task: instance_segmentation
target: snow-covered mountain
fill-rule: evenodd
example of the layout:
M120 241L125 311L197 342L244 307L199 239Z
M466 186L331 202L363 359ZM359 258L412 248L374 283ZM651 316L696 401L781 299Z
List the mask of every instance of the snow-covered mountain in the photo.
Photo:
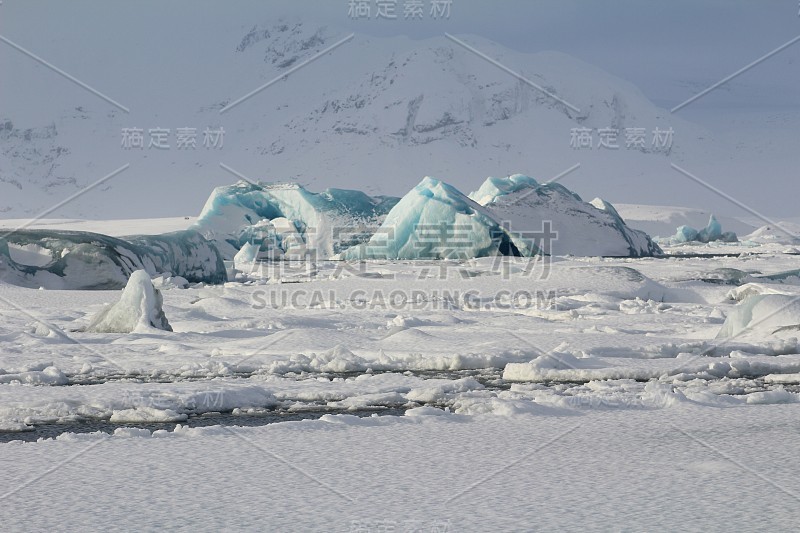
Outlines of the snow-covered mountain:
M321 190L333 183L373 194L401 195L429 174L465 190L488 175L507 175L519 169L544 180L580 162L583 168L564 180L584 197L600 195L614 201L685 200L669 162L716 151L703 130L655 106L634 86L567 55L554 52L522 54L475 36L456 37L559 98L562 102L484 60L446 36L421 40L358 34L346 41L347 33L306 21L273 21L217 30L211 42L197 42L194 57L202 57L205 65L183 61L157 43L139 43L134 53L113 55L126 41L88 52L84 63L102 65L104 69L87 69L87 76L130 110L130 114L72 84L20 54L3 56L4 71L18 74L9 78L3 92L7 101L41 101L41 109L35 113L8 105L0 116L0 211L8 218L34 215L129 163L130 167L58 210L57 215L84 217L149 217L196 213L207 191L232 179L220 163L255 180L295 181ZM592 129L592 148L570 146L575 127ZM615 148L598 148L598 129L619 129ZM653 145L654 129L675 131L670 146ZM626 127L643 130L644 140L626 147ZM129 146L131 129L142 129L143 147ZM242 101L243 96L277 78L270 86ZM187 143L188 129L193 129L195 147ZM152 130L169 130L162 142ZM339 46L319 58L315 56L339 42ZM212 133L224 130L221 140Z

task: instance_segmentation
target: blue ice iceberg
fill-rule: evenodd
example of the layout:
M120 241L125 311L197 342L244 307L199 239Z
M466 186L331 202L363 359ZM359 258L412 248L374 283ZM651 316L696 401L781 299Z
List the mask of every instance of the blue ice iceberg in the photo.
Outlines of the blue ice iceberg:
M672 243L679 244L693 242L697 242L706 243L718 241L725 242L738 242L738 236L733 232L723 232L721 225L713 214L712 214L706 227L699 231L689 226L684 225L677 228L677 233L668 240Z
M497 254L531 256L543 253L562 255L639 257L660 254L661 250L646 234L628 227L611 204L599 199L590 204L560 184L540 184L533 178L520 174L502 178L488 178L478 190L467 196L449 184L428 176L401 199L383 196L371 197L361 192L337 189L314 193L298 185L257 184L242 182L215 189L193 227L216 245L225 259L233 259L247 243L246 261L284 258L417 259L470 258Z
M387 215L384 222L368 242L351 248L341 254L342 259L460 259L496 255L521 255L508 234L487 210L449 184L430 177L426 177L400 200Z
M168 274L184 278L190 282L223 283L227 279L223 260L216 248L198 233L190 230L151 236L136 236L123 239L87 232L25 229L14 231L0 238L0 280L27 287L57 289L117 289L125 287L131 274L138 270L145 270L149 275Z
M262 257L274 258L288 252L313 254L319 258L326 258L368 239L399 199L385 196L371 197L361 191L338 189L328 189L320 193L313 193L296 184L257 184L241 181L235 184L216 188L206 203L193 228L215 243L225 259L232 259L245 242L258 243Z

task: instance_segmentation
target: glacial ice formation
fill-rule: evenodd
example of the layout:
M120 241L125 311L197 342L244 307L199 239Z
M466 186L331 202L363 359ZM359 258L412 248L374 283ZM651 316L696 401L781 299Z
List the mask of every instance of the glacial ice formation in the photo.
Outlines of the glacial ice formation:
M470 194L471 198L482 204L494 219L507 228L517 248L527 256L537 247L547 254L558 255L639 257L660 254L661 250L645 233L628 227L611 204L599 198L589 203L585 202L576 194L557 183L538 184L534 179L518 174L503 178L490 178L476 191Z
M190 230L152 236L136 236L123 239L87 232L24 229L12 232L0 239L0 280L25 287L55 289L118 289L125 286L132 272L145 269L150 275L167 274L184 278L190 282L223 283L226 279L225 266L216 248L198 233Z
M259 245L255 255L248 249L249 259L311 258L376 259L460 259L500 254L530 256L542 253L560 255L641 257L659 254L661 250L646 234L628 227L611 204L599 199L589 203L559 184L540 184L533 178L520 174L502 178L490 178L468 197L451 185L428 176L401 199L383 196L371 197L361 192L336 189L313 193L298 185L270 185L242 182L216 189L207 202L194 228L213 241L226 259L233 259L246 243Z
M118 302L106 308L96 315L86 330L90 332L107 333L145 333L152 329L173 331L162 309L163 301L160 291L154 287L149 275L145 270L138 270L132 273Z
M728 339L751 336L763 339L774 335L790 337L800 337L800 300L796 295L763 293L747 296L729 312L716 339Z
M261 250L265 255L274 257L287 253L313 253L318 258L327 258L353 245L366 241L380 224L384 217L397 202L398 198L383 196L371 197L360 191L339 189L327 189L320 193L313 193L296 184L257 184L241 181L235 184L216 188L207 201L194 227L198 231L214 242L225 259L232 259L245 242L261 242Z
M400 200L388 214L383 224L367 243L349 249L342 254L343 259L460 259L496 255L521 255L507 233L491 215L488 211L449 184L426 176L420 183Z
M662 250L644 233L628 227L611 204L599 199L587 203L563 186L553 183L540 184L531 177L518 174L503 178L489 178L469 197L445 182L427 176L402 199L384 196L371 197L360 191L331 189L315 194L298 185L253 184L245 181L215 189L191 229L174 233L117 238L89 232L23 229L0 237L0 280L21 286L54 289L116 289L124 287L132 272L143 269L151 276L183 278L188 282L223 283L228 279L224 259L238 263L253 263L263 259L463 259L496 255L532 256L536 254L634 257L658 255ZM701 234L713 238L726 236L714 218Z
M678 227L676 234L669 239L673 243L677 244L691 242L696 242L707 243L716 241L727 242L738 242L738 236L733 232L723 232L721 224L717 221L716 217L712 214L706 227L701 230L697 230L689 226L685 225Z

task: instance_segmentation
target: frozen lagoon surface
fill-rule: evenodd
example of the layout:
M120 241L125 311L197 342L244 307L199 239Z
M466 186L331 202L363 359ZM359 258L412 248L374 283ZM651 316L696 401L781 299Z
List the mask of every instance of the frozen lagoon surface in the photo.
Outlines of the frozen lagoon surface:
M549 267L520 258L486 258L461 262L377 261L365 263L322 262L312 265L265 264L223 286L179 288L165 279L156 280L172 330L124 334L81 332L105 306L118 302L121 291L55 291L0 285L0 426L5 432L0 455L0 519L7 529L104 529L404 531L519 530L665 530L797 529L800 482L794 460L800 450L800 362L797 306L778 305L800 294L796 248L774 241L686 245L665 251L691 255L662 259L554 258ZM253 420L267 413L316 413L315 419L254 426ZM22 442L44 425L65 428L56 438ZM100 423L109 430L88 433L81 428ZM199 428L203 416L226 422ZM693 257L702 253L732 254L720 257Z

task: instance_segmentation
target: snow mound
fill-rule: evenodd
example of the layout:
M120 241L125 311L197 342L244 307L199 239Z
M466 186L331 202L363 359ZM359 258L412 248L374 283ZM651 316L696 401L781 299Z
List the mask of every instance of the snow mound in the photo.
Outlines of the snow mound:
M216 188L208 199L193 228L215 243L225 259L231 260L246 242L259 244L259 250L267 255L278 256L300 245L315 253L318 258L327 258L353 245L366 241L388 212L398 202L398 198L383 196L371 197L361 191L338 189L327 189L320 193L313 193L297 184L257 184L241 181L235 184Z
M757 283L747 283L730 290L726 295L726 299L741 302L750 297L755 295L768 294L785 294L780 291L765 285Z
M59 368L52 366L48 366L40 370L36 370L32 369L24 371L12 373L7 373L0 369L0 384L17 383L36 385L64 385L69 383L69 379Z
M503 379L509 381L536 381L580 379L584 376L581 370L602 368L602 364L595 357L578 358L569 353L554 352L543 355L527 363L510 363L506 365L503 374Z
M771 224L762 226L744 237L743 240L761 243L771 243L800 244L800 224L782 221L775 225Z
M660 254L661 250L645 233L629 228L611 204L599 198L589 203L585 202L576 194L559 184L552 183L539 185L533 178L517 174L504 178L488 178L477 192L470 193L470 198L483 205L493 218L507 228L516 247L526 256L534 249L541 249L545 254L558 255L643 257Z
M752 335L760 337L776 335L795 337L800 336L800 296L780 294L756 294L748 297L734 307L729 313L716 339L725 339Z
M118 410L113 412L110 418L110 422L115 423L151 423L156 422L160 423L171 422L180 422L184 421L189 417L185 414L178 413L170 409L163 410L150 407L141 406L131 409Z
M520 255L519 251L512 243L509 236L488 211L451 185L431 177L426 177L394 206L379 229L367 243L347 250L342 256L346 259L459 259L499 255Z
M156 329L168 331L173 331L162 309L163 300L160 291L155 289L146 271L138 270L132 274L123 292L119 302L101 311L91 322L85 331L107 333L141 333Z

